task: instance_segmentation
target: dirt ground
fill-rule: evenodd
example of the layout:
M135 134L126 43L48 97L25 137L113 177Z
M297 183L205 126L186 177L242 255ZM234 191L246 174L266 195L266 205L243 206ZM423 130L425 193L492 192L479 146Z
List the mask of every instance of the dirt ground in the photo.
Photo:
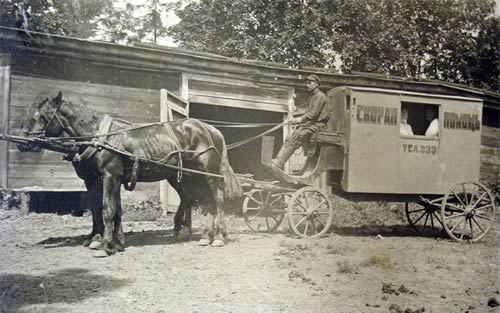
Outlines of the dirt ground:
M104 259L93 258L92 251L80 245L92 226L90 216L77 217L52 214L22 214L17 210L0 210L0 312L67 312L77 313L100 312L115 313L138 312L197 312L204 313L235 312L346 312L500 312L500 306L490 306L500 299L500 224L493 229L487 238L476 244L458 243L445 238L419 235L406 226L402 207L380 203L337 208L333 232L320 239L299 239L288 233L285 226L277 234L253 234L240 216L229 217L230 241L226 247L198 247L200 215L194 214L195 235L192 241L174 239L172 231L172 216L163 219L151 215L148 222L130 212L125 215L126 251Z

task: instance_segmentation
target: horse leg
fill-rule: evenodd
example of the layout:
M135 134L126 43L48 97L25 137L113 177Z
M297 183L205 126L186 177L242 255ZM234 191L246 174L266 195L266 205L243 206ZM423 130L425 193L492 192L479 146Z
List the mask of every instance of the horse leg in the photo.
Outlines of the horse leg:
M92 215L92 219L93 225L91 234L87 238L84 242L84 246L87 246L91 249L99 249L102 244L102 237L104 229L103 221L102 217L103 195L102 177L94 177L94 178L85 180L85 184L87 189L87 193L88 199L87 203L91 211Z
M215 238L211 245L214 247L220 247L225 246L225 241L227 236L227 232L224 213L222 204L223 198L223 190L217 187L215 195L216 211L215 217L216 215L215 222ZM218 183L216 180L214 183Z
M116 210L114 218L114 231L113 238L115 246L117 251L120 252L124 251L125 243L125 236L123 231L122 222L122 214L123 212L121 204L121 198L120 189L117 194L116 205Z
M103 219L104 223L103 244L102 250L98 250L105 253L96 253L95 257L103 257L111 255L116 252L114 239L115 229L115 217L117 213L117 200L119 200L119 196L121 184L119 179L110 174L106 174L103 178L103 187L104 191L103 198Z
M223 200L223 190L219 187L220 183L219 178L210 177L207 178L208 188L209 193L207 195L208 205L209 211L212 217L212 221L211 226L209 231L207 227L205 228L200 241L200 245L206 245L210 244L215 247L225 246L225 233L226 235L224 216L221 205Z
M188 226L189 234L189 241L193 240L192 239L192 207L193 209L192 202L185 212L184 225L184 226Z
M178 208L174 218L174 235L176 238L179 237L180 232L184 223L184 220L185 202L181 196L181 202Z

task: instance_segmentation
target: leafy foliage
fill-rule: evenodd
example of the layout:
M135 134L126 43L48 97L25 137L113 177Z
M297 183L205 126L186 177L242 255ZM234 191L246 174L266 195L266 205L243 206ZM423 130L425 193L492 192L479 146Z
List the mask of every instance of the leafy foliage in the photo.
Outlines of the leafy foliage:
M64 0L0 0L1 5L0 14L0 25L21 28L29 30L82 38L97 38L114 42L128 43L139 40L156 42L157 38L165 35L167 30L160 16L177 5L172 3L164 3L160 0L148 0L141 4L134 4L117 0L76 0L72 1Z
M95 30L94 19L101 14L109 9L111 4L111 0L81 0L77 1L55 0L2 0L0 15L0 24L3 26L25 28L29 30L85 38L92 36Z
M358 71L409 77L424 77L459 83L463 83L499 91L498 75L499 71L498 48L498 18L493 15L496 3L492 0L291 0L202 0L191 2L183 7L179 7L176 12L181 19L180 23L170 28L169 34L184 48L217 53L231 57L257 59L275 62L283 62L295 67L313 66L334 67L336 56L341 59L341 70L348 73Z

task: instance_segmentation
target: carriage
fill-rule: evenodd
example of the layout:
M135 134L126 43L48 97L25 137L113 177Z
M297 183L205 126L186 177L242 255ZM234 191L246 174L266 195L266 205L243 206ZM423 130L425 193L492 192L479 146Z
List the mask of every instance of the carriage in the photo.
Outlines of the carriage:
M327 232L335 215L329 193L314 187L320 176L326 181L333 194L354 201L368 201L403 202L408 223L419 231L445 232L454 240L478 241L486 235L493 225L496 211L494 196L488 188L479 182L482 100L455 96L427 94L394 90L360 87L337 87L328 92L331 115L327 131L318 133L304 147L305 163L293 173L278 172L267 165L272 157L272 138L263 138L262 165L268 168L278 180L273 182L252 184L243 203L243 214L248 226L255 232L277 230L286 214L292 230L300 237L319 237ZM426 111L431 111L437 118L439 129L437 136L425 136L427 126ZM400 134L401 110L408 111L408 124L412 127L413 135Z

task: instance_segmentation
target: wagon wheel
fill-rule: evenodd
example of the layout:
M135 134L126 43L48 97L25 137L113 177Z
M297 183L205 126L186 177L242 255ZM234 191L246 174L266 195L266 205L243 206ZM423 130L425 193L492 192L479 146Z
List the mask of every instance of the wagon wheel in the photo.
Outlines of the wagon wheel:
M473 242L478 241L486 235L494 223L496 209L493 197L491 193L483 184L476 182L459 182L453 186L443 198L441 208L441 214L445 230L451 238L458 241L469 240Z
M325 234L329 229L331 225L333 216L333 208L328 196L316 189L308 186L300 189L294 193L288 206L288 217L290 226L297 235L301 237L319 237Z
M405 202L405 209L406 217L408 222L418 233L422 233L430 229L432 234L436 235L443 231L443 224L441 216L438 211L440 206L434 205L427 203L423 203Z
M290 197L289 193L278 193L274 194L270 191L258 189L254 189L247 193L243 203L243 216L248 227L255 232L271 232L277 229L283 220L286 212L287 202Z

